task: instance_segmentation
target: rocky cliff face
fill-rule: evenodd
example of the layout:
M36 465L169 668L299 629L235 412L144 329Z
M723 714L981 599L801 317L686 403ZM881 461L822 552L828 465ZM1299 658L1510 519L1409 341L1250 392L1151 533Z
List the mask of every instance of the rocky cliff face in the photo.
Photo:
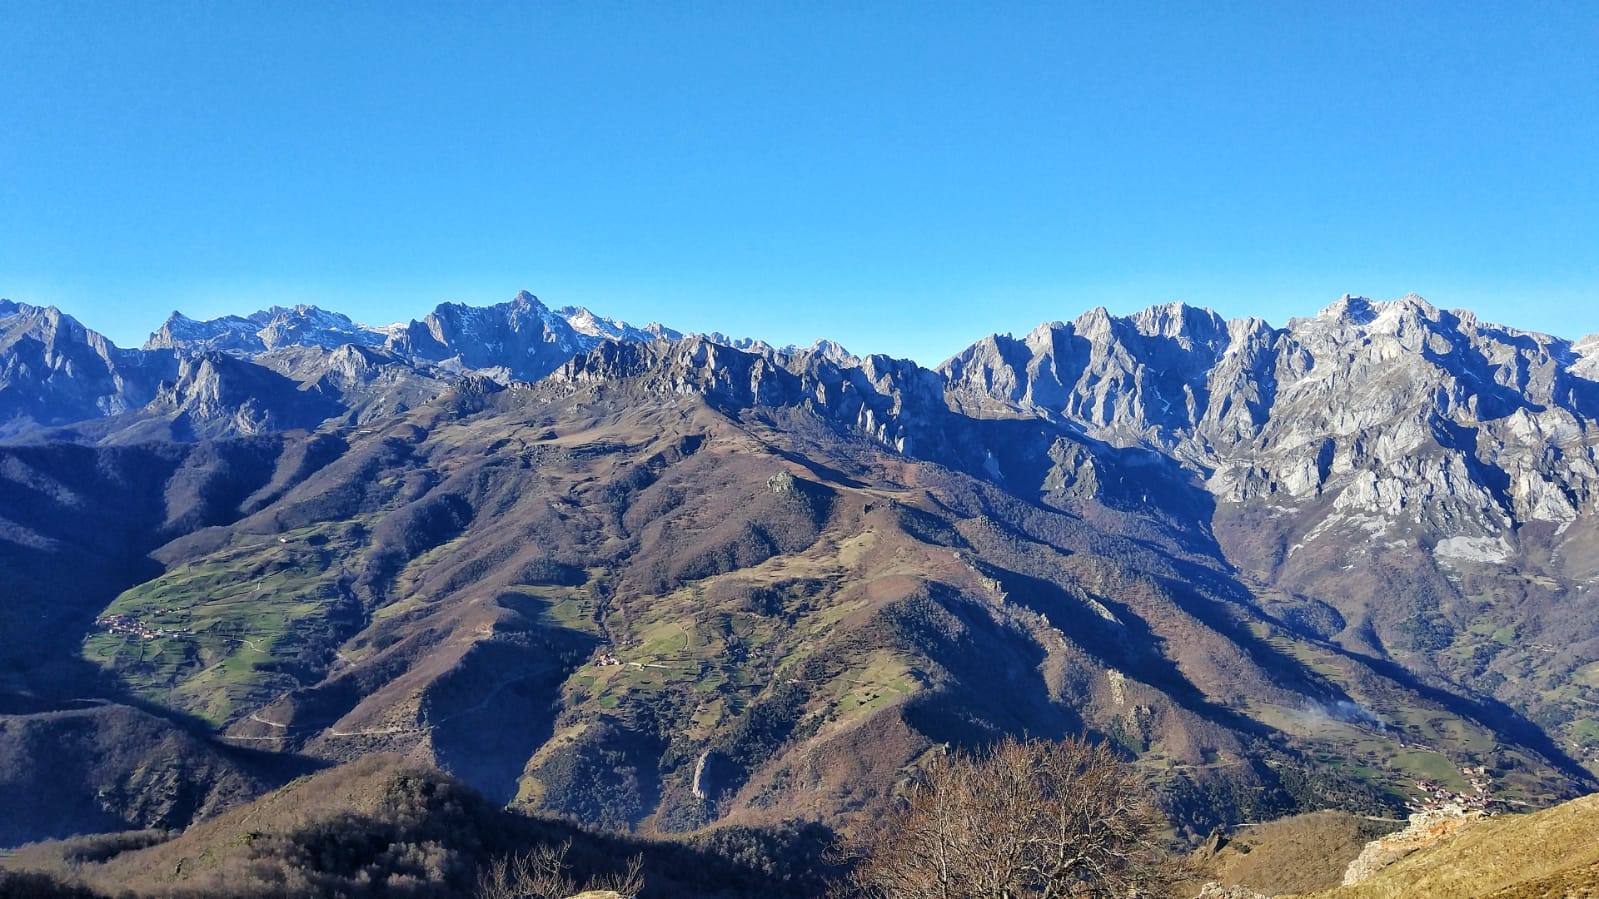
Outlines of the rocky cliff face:
M796 351L747 352L704 337L696 336L673 342L621 344L608 343L569 361L549 377L549 385L578 387L627 380L637 386L667 394L704 395L738 408L800 406L820 413L848 429L870 436L879 443L904 452L917 432L926 432L947 416L940 377L908 361L873 355L862 361L831 345Z
M1180 305L1154 307L1123 319L1097 309L1068 324L1044 324L1022 340L991 336L942 365L953 403L981 414L1028 414L1073 424L1094 437L1118 445L1144 445L1170 455L1205 477L1210 490L1222 501L1300 504L1331 496L1338 516L1385 527L1409 514L1473 537L1498 534L1527 521L1566 523L1594 505L1599 384L1585 376L1584 355L1567 341L1481 323L1468 314L1442 311L1414 296L1382 304L1348 296L1314 316L1275 329L1255 318L1225 322L1213 313Z
M621 342L640 343L658 340L678 340L686 336L681 332L656 322L651 322L642 327L636 327L618 319L602 317L583 307L566 306L556 310L555 314L562 319L576 332L591 338Z
M413 321L395 336L390 346L408 357L441 364L453 369L495 372L507 380L537 380L577 353L593 345L598 339L579 334L561 317L551 312L533 295L523 291L509 302L487 307L475 307L449 303L441 305L421 321Z
M1599 797L1587 796L1533 813L1490 816L1413 815L1406 829L1374 842L1350 865L1342 887L1308 894L1304 899L1373 899L1394 896L1490 896L1508 899L1591 896L1599 891L1599 844L1592 837L1599 812Z
M56 425L128 411L149 402L162 378L170 377L176 364L169 352L146 353L119 349L104 337L59 310L0 300L0 437L42 425Z
M1464 830L1488 819L1482 811L1467 811L1457 807L1434 809L1410 814L1406 827L1368 843L1346 869L1342 882L1343 886L1353 886L1367 881L1384 868L1405 857L1448 841Z
M215 351L181 358L174 379L163 383L144 413L153 418L169 421L180 440L209 436L253 436L294 429L313 428L341 410L335 398L315 390L303 390L295 382L271 370Z
M1599 382L1594 381L1594 346L1494 325L1411 296L1387 303L1347 296L1315 315L1275 328L1253 318L1226 322L1209 312L1173 304L1122 318L1095 310L1068 324L1043 325L1024 339L988 338L942 365L952 405L984 417L1020 416L1056 421L1112 446L1147 448L1181 465L1214 500L1213 526L1226 555L1261 591L1311 599L1318 605L1293 612L1317 619L1323 631L1356 651L1396 658L1420 674L1529 709L1562 736L1568 750L1599 763L1599 736L1583 726L1585 700L1569 678L1598 658L1596 510L1599 506Z
M345 315L302 304L291 307L273 307L244 316L228 316L206 321L196 321L175 310L160 329L152 334L145 344L145 349L210 350L246 355L252 355L291 346L311 346L330 349L349 344L360 346L380 346L392 336L392 331L358 324Z

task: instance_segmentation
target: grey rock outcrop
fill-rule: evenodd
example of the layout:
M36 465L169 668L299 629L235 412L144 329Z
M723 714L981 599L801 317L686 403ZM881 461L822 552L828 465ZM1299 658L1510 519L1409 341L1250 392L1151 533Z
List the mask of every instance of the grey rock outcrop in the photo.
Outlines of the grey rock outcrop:
M1406 827L1368 843L1346 869L1342 882L1344 886L1354 886L1367 880L1388 866L1416 852L1445 842L1461 832L1487 819L1481 811L1471 811L1455 806L1432 809L1410 815Z
M1557 338L1481 323L1473 315L1439 310L1415 295L1382 304L1347 296L1317 314L1276 329L1257 319L1223 320L1211 312L1173 303L1119 318L1096 308L1070 324L1044 324L1022 340L990 336L942 365L953 405L979 415L1023 414L1064 422L1116 446L1147 446L1192 467L1221 501L1298 505L1333 498L1333 515L1384 529L1409 516L1450 534L1485 537L1529 521L1568 523L1599 500L1599 464L1593 447L1599 436L1599 383L1588 378L1593 355Z
M252 355L292 346L311 346L331 349L345 345L382 346L391 336L391 331L358 324L345 315L302 304L291 307L273 307L244 316L227 316L199 322L175 311L145 343L145 349L167 349L189 351L220 351L243 355Z
M177 363L170 352L147 353L120 348L54 307L38 307L0 299L0 436L36 427L59 425L133 410L152 400L160 383L174 374Z

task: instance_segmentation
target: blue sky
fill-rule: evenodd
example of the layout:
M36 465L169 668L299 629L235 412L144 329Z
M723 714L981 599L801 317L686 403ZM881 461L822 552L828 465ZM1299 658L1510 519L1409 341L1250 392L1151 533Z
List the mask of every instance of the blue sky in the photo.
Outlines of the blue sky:
M850 347L936 362L989 331L1017 331L1102 304L1121 312L1173 298L1277 321L1313 311L1346 291L1390 298L1410 291L1508 323L1574 337L1599 330L1599 5L1545 3L1209 3L551 3L0 3L0 297L59 305L123 343L138 343L172 308L207 316L299 301L329 306L376 323L419 316L443 299L491 303L527 287L552 304L580 303L614 316L798 342L831 335Z

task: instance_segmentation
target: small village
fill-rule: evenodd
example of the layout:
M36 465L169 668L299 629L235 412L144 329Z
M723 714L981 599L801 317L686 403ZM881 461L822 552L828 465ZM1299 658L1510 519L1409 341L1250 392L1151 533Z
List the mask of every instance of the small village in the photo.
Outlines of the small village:
M186 634L188 630L179 628L168 629L150 626L131 616L115 614L98 617L94 623L110 633L127 635L146 640L150 640L168 636Z
M1422 795L1408 803L1412 812L1422 813L1443 810L1457 811L1461 813L1489 813L1498 801L1490 793L1491 781L1487 766L1462 766L1459 771L1471 786L1471 792L1458 792L1432 780L1422 779L1415 782Z

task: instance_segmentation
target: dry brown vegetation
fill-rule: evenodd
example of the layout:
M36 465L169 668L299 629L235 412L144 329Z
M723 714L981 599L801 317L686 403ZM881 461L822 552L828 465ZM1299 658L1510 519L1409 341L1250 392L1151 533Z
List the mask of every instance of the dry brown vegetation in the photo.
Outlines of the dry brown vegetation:
M644 888L643 855L635 855L624 871L591 878L581 888L573 877L566 859L572 844L568 841L559 845L541 845L526 852L501 857L490 863L479 879L477 899L564 899L577 893L606 892L615 894L624 899L634 899Z
M1051 899L1055 897L1123 897L1152 894L1165 886L1168 869L1156 836L1161 822L1138 775L1108 747L1073 738L1062 742L1005 740L984 754L940 753L932 756L900 805L866 840L852 882L862 895L898 899Z
M1498 897L1504 899L1548 899L1599 895L1599 795L1590 795L1536 813L1496 816L1463 830L1443 842L1400 859L1359 884L1313 894L1324 899L1386 899L1399 896L1422 896L1455 899L1474 897Z
M1324 810L1236 829L1225 837L1218 835L1195 853L1194 865L1203 872L1198 879L1211 880L1230 886L1240 886L1269 895L1304 892L1338 886L1349 863L1357 857L1366 843L1399 827L1401 823L1337 811Z

